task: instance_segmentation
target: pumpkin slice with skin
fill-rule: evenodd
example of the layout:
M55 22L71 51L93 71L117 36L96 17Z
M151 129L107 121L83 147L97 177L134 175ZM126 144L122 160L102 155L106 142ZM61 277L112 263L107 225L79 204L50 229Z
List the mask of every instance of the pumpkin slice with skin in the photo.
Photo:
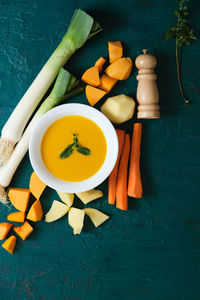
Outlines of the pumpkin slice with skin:
M27 218L28 219L32 221L36 222L41 220L43 215L43 211L41 203L39 199L35 201L32 205L28 213Z
M13 254L16 243L17 238L13 235L9 237L2 245L2 247L6 250L11 254Z
M19 188L10 188L8 194L8 196L13 206L18 210L24 212L26 211L29 201L30 195L30 191L29 189Z
M99 84L98 88L103 90L107 92L110 92L111 90L117 82L119 80L110 77L106 74L103 74L100 79L100 86Z
M121 58L111 64L105 69L105 73L112 78L114 78L120 80L126 80L130 76L132 68L132 62L131 58L127 57L128 58L125 57Z
M26 220L25 223L21 226L17 227L13 227L13 230L23 239L21 240L26 240L26 239L30 234L33 230L33 228Z
M99 67L98 68L99 72L101 72L103 68L103 64L104 65L106 61L107 60L102 57L101 57L96 61L95 66Z
M25 219L25 212L16 212L12 213L7 216L7 220L10 221L15 222L19 222L23 223Z
M106 92L97 88L87 85L85 89L86 96L91 106L94 106L99 100L105 96Z
M36 199L39 199L45 188L46 188L46 184L39 178L35 172L36 171L34 171L31 176L29 184L29 187L31 192Z
M5 239L8 233L13 225L13 224L6 222L4 223L0 223L0 240L1 240Z
M92 86L96 87L100 84L99 71L98 66L94 66L92 67L87 70L86 70L81 79L83 81L88 84L92 85Z
M109 59L110 63L112 63L121 58L123 54L123 49L122 45L120 41L115 41L111 42L108 42Z

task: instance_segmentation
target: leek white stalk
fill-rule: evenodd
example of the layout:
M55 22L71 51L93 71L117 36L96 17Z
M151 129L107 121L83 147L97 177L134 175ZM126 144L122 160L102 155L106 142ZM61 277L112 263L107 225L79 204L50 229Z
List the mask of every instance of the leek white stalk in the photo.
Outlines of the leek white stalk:
M3 128L1 133L0 146L0 166L7 162L12 152L15 145L20 139L27 123L35 109L47 91L57 75L60 68L64 66L74 52L82 46L88 39L101 30L99 24L89 15L80 9L77 9L73 16L69 27L60 44L43 67L12 113Z
M11 156L7 163L3 165L0 169L0 200L3 204L7 204L7 195L5 192L4 188L8 186L16 170L24 156L28 150L30 136L33 129L38 120L48 111L57 105L62 101L70 97L74 96L74 95L83 91L83 88L79 87L76 87L77 83L76 78L69 73L68 71L61 68L59 72L53 89L50 94L42 104L25 130L20 140L17 144L13 151Z

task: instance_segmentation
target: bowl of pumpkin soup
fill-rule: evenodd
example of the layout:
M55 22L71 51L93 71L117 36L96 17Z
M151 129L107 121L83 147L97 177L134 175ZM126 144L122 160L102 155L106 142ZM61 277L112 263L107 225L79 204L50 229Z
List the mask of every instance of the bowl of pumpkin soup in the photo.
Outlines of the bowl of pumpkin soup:
M29 150L30 161L35 171L42 181L52 188L61 192L76 193L89 190L97 186L107 178L115 165L118 153L118 139L114 128L110 121L98 110L87 105L81 104L64 104L52 109L41 118L36 125L30 137Z

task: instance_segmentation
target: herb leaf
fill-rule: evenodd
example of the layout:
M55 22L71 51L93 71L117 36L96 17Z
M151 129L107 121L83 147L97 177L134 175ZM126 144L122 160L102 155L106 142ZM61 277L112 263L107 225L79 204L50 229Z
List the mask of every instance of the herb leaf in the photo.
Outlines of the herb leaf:
M91 151L91 150L85 147L83 147L79 146L77 150L77 152L80 152L78 153L88 156L86 155L90 155Z
M73 153L74 149L73 148L74 144L75 143L71 144L63 150L61 154L60 153L60 158L63 159L67 158L68 157Z

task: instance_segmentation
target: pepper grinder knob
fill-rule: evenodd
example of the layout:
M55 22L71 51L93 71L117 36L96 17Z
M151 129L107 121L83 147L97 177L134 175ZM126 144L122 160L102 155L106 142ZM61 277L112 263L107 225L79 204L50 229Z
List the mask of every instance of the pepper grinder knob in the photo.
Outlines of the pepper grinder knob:
M158 103L159 101L159 96L158 89L156 83L157 76L154 72L154 70L157 64L157 60L156 60L155 56L151 55L147 53L148 51L147 49L143 49L143 54L139 55L135 60L135 64L138 70L138 74L136 78L138 80L137 95L137 100L139 104L137 116L140 120L141 118L145 119L149 119L160 118L160 110L159 112L160 107Z

